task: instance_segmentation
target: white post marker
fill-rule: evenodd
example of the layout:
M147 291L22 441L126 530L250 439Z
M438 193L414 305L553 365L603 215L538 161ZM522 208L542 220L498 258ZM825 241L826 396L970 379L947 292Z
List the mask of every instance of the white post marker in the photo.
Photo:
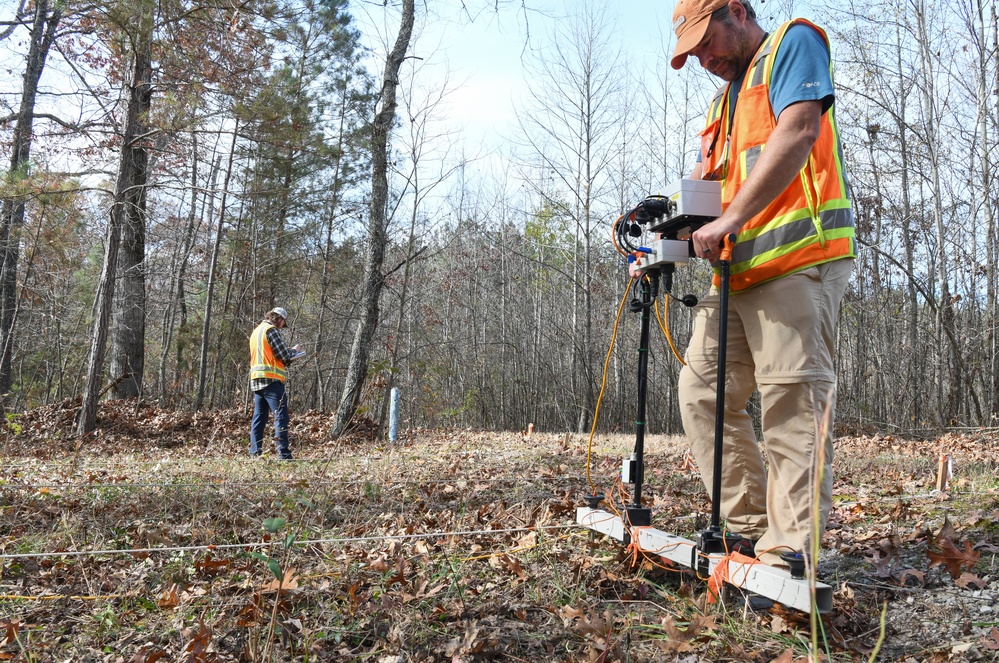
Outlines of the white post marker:
M389 428L389 440L393 443L397 441L398 433L398 423L400 396L400 391L398 387L393 387L390 392L390 405Z

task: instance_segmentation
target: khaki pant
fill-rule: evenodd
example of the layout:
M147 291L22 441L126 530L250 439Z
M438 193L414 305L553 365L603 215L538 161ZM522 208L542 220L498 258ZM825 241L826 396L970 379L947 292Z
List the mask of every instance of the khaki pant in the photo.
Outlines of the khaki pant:
M815 471L821 469L819 500L819 533L823 531L831 505L833 448L831 435L836 383L833 359L837 318L854 260L844 259L818 265L729 296L725 385L725 416L720 513L731 531L757 541L756 550L767 563L781 563L776 555L789 550L805 551L810 537L815 490ZM712 487L720 301L715 288L695 309L692 336L679 379L679 395L683 425L709 495ZM755 388L761 395L763 445L769 466L769 480L746 406Z

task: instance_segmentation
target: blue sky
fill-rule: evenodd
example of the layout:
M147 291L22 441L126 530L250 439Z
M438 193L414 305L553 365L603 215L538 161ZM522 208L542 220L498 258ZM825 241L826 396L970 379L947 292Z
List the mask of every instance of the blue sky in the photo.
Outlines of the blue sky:
M428 4L437 16L426 16L411 52L425 59L432 71L424 74L429 80L447 70L454 90L447 98L449 122L455 126L463 126L468 140L477 143L513 125L515 105L531 83L525 75L523 61L531 49L546 49L552 47L551 36L558 22L575 3L590 0L526 0L531 9L526 15L518 0L499 12L487 9L470 19L461 11L461 0L436 0ZM660 43L664 33L668 34L673 3L669 0L606 0L613 33L618 35L620 48L633 67L665 66ZM395 24L377 25L384 20L384 9L360 0L353 0L352 7L357 22L369 44L375 49L379 40L394 38ZM465 4L491 7L494 0L465 0ZM418 0L418 13L424 10Z
M484 15L459 30L448 29L444 36L449 61L469 77L467 88L457 93L461 107L473 108L487 123L505 120L512 112L509 107L530 83L524 72L522 58L529 57L528 48L543 49L551 46L550 38L558 19L532 14L527 17L530 34L526 31L524 15L507 10L505 15ZM656 58L660 39L659 23L669 25L668 0L611 0L610 4L621 6L608 12L616 26L622 51L635 68L644 66L645 62ZM564 12L563 1L548 1L541 3L554 14ZM502 90L510 90L506 96Z

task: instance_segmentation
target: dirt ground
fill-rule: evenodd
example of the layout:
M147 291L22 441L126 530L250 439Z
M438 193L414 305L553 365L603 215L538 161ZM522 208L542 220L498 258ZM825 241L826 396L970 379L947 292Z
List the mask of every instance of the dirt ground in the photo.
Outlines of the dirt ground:
M707 602L706 584L684 568L668 568L656 555L639 555L575 525L575 510L594 489L620 505L623 487L617 481L622 457L632 451L634 436L589 436L563 433L493 433L459 430L409 430L394 444L372 438L373 427L363 425L343 439L329 439L329 418L315 413L292 413L293 462L245 457L249 413L237 410L198 414L160 410L150 403L104 403L98 433L82 440L71 433L77 403L65 402L12 418L0 446L0 661L381 661L804 661L999 661L999 479L996 475L996 431L970 431L917 440L874 434L840 435L836 441L834 507L820 557L819 578L834 588L834 608L813 628L806 614L776 606L768 611L748 611L736 592L723 604ZM658 529L691 538L707 523L708 496L686 461L683 438L647 436L645 502ZM935 490L939 456L950 456L953 474L947 491Z

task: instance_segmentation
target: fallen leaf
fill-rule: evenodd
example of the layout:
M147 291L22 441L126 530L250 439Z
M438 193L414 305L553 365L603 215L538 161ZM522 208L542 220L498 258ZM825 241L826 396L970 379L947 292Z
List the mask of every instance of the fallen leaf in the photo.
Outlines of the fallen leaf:
M947 515L945 515L944 521L939 532L935 536L938 545L940 545L940 540L945 539L952 540L956 538L957 534L955 529L948 519Z
M537 531L531 531L516 539L516 546L519 548L528 548L536 546L538 542L537 539Z
M874 566L876 575L881 578L887 578L891 576L891 561L894 559L892 555L882 556L877 552L872 555L864 558Z
M970 589L972 588L981 590L988 586L986 582L978 576L974 574L966 572L966 573L961 574L961 576L955 580L955 584L960 587L966 589Z
M940 548L939 552L928 549L927 553L931 561L931 568L941 564L955 580L962 575L962 569L966 566L969 570L979 561L980 552L973 550L970 542L964 541L964 551L960 550L949 538L938 539L937 543Z
M182 635L190 639L182 649L182 653L187 655L180 660L184 663L201 663L207 660L206 656L213 634L213 630L199 619L199 624L197 630L189 629L182 629Z
M360 605L361 599L357 593L361 585L361 581L357 581L350 586L348 590L348 595L351 601L352 606L356 608Z
M558 611L562 619L565 626L569 626L573 620L582 617L583 613L582 610L577 609L567 605L561 607Z
M295 576L295 568L290 568L285 572L283 581L280 581L276 578L265 584L261 590L262 592L267 593L280 591L285 592L296 590L299 586L298 580Z
M504 554L499 556L501 561L503 562L507 569L517 576L521 580L528 580L528 574L523 569L519 561Z
M230 566L231 561L227 559L213 559L209 553L204 560L195 561L195 568L201 573L207 576L212 577L219 575L220 571Z
M255 594L253 602L243 607L237 615L237 625L243 628L249 627L258 624L263 615L263 611L258 603L260 596Z
M17 635L19 628L19 621L12 621L1 625L4 630L4 638L0 642L0 646L5 646L14 644L17 639Z
M715 615L707 616L695 614L685 629L679 628L670 615L661 620L662 627L667 639L657 643L660 648L667 652L680 653L694 650L693 642L715 628Z
M925 587L925 574L924 572L912 569L908 569L900 573L899 578L899 585L906 586L906 583L909 576L914 577L919 583L920 587Z
M807 657L794 658L794 652L791 648L783 652L780 656L770 662L773 663L810 663L810 659ZM820 655L817 661L824 661L826 660L825 656Z
M386 572L389 568L386 559L383 555L379 555L373 560L369 562L369 567L373 570L382 573Z
M180 602L177 591L177 585L175 584L163 592L157 602L157 606L164 610L168 609L172 609L178 606Z
M165 652L158 649L152 649L150 652L146 647L142 647L139 652L136 653L131 660L131 663L155 663L165 656Z
M405 557L400 553L397 557L396 572L392 577L388 579L387 584L390 587L395 584L405 584L406 580L405 571Z
M999 628L993 627L988 635L982 639L981 643L984 648L991 651L999 651Z
M963 654L969 652L973 647L975 643L968 642L964 642L953 646L951 650L952 654Z
M587 636L607 637L613 632L613 618L608 610L601 616L584 616L573 629Z
M615 633L613 618L609 611L605 611L602 616L583 617L572 629L580 633L586 638L592 661L604 660L608 661L622 658L617 643L613 637Z

